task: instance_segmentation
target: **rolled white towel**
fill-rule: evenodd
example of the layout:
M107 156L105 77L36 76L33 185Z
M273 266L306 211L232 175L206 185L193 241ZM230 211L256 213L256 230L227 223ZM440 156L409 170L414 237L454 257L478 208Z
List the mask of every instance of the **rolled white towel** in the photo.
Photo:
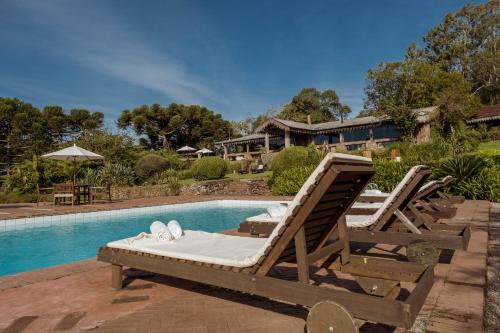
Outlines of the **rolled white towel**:
M179 239L183 234L183 230L178 221L174 220L170 220L172 221L168 222L167 227L169 231L175 239Z
M272 206L267 208L267 211L271 217L279 217L283 216L286 212L288 208L287 206L281 205L275 205L277 206Z
M167 226L162 222L160 221L155 221L151 224L150 228L151 234L155 234L160 232L168 230Z
M157 241L162 242L170 241L174 240L174 237L171 232L167 229L166 230L157 232L154 235Z

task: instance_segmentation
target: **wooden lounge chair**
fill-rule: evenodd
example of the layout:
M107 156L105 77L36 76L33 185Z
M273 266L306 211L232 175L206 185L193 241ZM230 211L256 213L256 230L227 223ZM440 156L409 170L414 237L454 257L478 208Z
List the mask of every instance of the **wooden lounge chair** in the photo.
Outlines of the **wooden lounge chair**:
M429 169L424 166L417 166L412 168L389 196L373 211L373 209L363 208L361 204L355 203L352 209L346 214L347 224L351 241L367 243L376 243L409 246L411 252L413 244L424 242L428 244L426 252L429 256L421 259L430 260L437 260L439 252L431 248L444 249L467 249L470 236L470 227L466 225L450 225L437 223L437 219L422 212L413 205L415 197L430 173ZM272 220L260 220L256 220L241 222L238 231L259 235L269 235L277 223Z
M432 181L422 187L422 188L417 194L413 202L426 213L436 218L453 218L456 214L457 209L454 204L464 202L464 196L450 196L444 193L443 189L447 187L451 183L456 180L451 176L445 176L442 180Z
M167 242L162 245L137 245L129 239L109 243L98 251L98 260L112 264L112 286L117 289L122 288L122 267L126 266L261 296L312 308L307 319L308 332L357 332L353 318L410 329L433 284L433 266L369 257L352 255L344 216L374 173L370 159L346 155L329 153L305 183L268 239L188 231L176 242ZM323 265L325 259L332 256L336 259L330 267L355 277L360 287L353 291L334 289L310 283L310 264ZM269 275L272 268L281 262L296 262L298 282ZM400 293L400 281L408 282L416 285L405 298L406 293Z
M422 186L417 193L412 203L427 214L432 216L437 219L442 218L453 218L456 214L456 208L453 204L463 202L463 196L448 196L441 191L448 186L455 179L451 176L447 176L440 180L433 180ZM362 194L357 202L372 204L372 208L378 209L377 203L382 203L391 193L381 193L379 194Z

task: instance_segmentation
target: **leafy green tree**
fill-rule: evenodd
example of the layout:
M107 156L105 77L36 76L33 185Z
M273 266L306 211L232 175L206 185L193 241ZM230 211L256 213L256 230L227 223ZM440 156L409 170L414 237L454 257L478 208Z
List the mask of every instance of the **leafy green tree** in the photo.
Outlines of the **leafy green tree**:
M46 125L54 140L58 142L62 142L67 134L68 128L68 120L66 115L62 107L58 106L45 106L42 112L42 117L44 118Z
M76 144L84 148L100 154L105 157L105 162L118 163L126 166L130 166L134 164L139 152L137 150L134 146L133 139L128 135L124 133L114 134L108 130L97 129L99 130L85 130L80 137L76 140Z
M86 130L93 130L101 128L103 124L104 115L100 112L91 112L85 109L72 109L67 117L69 127L74 134L79 134Z
M297 95L292 98L292 101L284 106L282 111L276 117L300 122L307 122L307 116L310 115L313 123L332 121L344 118L351 111L348 106L341 103L338 96L334 90L329 89L322 92L315 88L303 88Z
M18 163L24 160L32 160L33 156L39 155L57 147L57 145L64 141L69 133L75 136L79 136L82 130L99 128L102 124L103 113L92 113L86 110L72 110L69 115L65 114L63 108L59 106L47 106L41 111L32 105L15 98L0 98L0 160L1 166L10 168L13 164Z
M144 105L134 109L131 111L127 110L123 111L117 122L118 127L123 129L132 128L137 135L142 136L140 143L151 149L158 149L162 147L169 150L172 146L179 147L185 145L200 146L203 144L211 146L215 140L227 139L231 131L231 125L229 121L224 120L220 114L216 114L205 107L196 105L185 106L180 104L173 103L166 107L161 107L158 103L151 106Z
M15 98L0 98L0 162L10 165L23 159L31 159L33 154L39 154L51 146L51 135L39 110L30 104Z
M500 20L500 12L498 8L498 1L493 0L485 3L475 4L467 4L457 12L447 14L441 23L431 29L424 38L425 46L425 51L430 62L449 72L460 72L472 85L472 89L481 99L484 104L496 104L500 102L500 86L499 71L500 55L497 50L497 45L499 40L498 27Z
M367 80L365 107L369 114L378 115L388 115L393 118L398 128L402 133L403 137L410 138L412 133L416 126L416 115L413 114L412 109L436 105L440 107L440 119L443 125L442 130L449 129L476 113L480 106L477 96L471 93L471 86L459 72L448 72L435 65L429 64L410 49L407 56L402 62L383 63L368 71Z

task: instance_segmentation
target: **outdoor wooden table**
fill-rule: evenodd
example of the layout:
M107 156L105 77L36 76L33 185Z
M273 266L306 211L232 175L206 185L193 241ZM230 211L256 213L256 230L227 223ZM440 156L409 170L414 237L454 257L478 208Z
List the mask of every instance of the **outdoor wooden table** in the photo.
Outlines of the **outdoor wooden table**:
M91 185L85 184L76 184L78 185L74 185L74 193L76 200L76 204L89 203L91 203L91 195L90 188L91 190Z

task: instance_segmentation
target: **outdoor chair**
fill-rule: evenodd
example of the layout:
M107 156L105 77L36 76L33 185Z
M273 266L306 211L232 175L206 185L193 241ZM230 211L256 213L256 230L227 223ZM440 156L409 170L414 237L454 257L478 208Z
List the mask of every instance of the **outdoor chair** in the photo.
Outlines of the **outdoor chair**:
M91 203L93 203L98 200L105 200L109 202L113 201L112 200L111 195L111 184L107 184L104 186L92 186L90 190L91 192Z
M413 253L418 252L417 248L422 248L422 241L426 244L424 253L420 253L421 260L437 260L439 253L436 249L466 250L470 237L470 227L466 225L449 225L440 223L434 218L418 210L413 204L415 197L430 173L429 169L424 166L414 166L406 175L393 192L388 195L383 203L376 203L377 208L373 211L373 205L369 204L356 202L346 215L347 224L349 231L350 240L363 243L386 244L408 246L408 251ZM256 216L241 223L237 231L257 235L269 235L274 229L276 225L276 218L262 218L262 216ZM369 208L370 214L365 212Z
M43 185L37 184L37 206L39 206L39 204L44 196L51 194L53 194L54 189L53 187L49 187L45 185Z
M112 277L112 286L117 289L123 288L122 270L124 266L225 288L311 308L307 320L308 332L357 332L357 323L354 318L398 327L411 328L433 284L434 275L433 266L351 254L345 216L374 173L371 161L361 157L329 153L304 184L290 205L286 213L268 238L245 237L186 230L184 236L174 242L159 242L151 238L130 238L111 242L99 249L98 260L111 263ZM346 279L335 278L341 273L350 274L358 283L349 284L352 290L325 287L310 282L310 278L319 277L311 274L310 265L320 267L325 264L326 257L334 261L327 270L329 281L341 282ZM290 274L284 280L276 271L272 268L283 262L297 263L293 266L286 265L297 274L297 280L290 280ZM416 286L401 293L401 282Z
M263 160L259 158L257 161L257 162L253 168L252 166L252 173L263 173L264 171L264 165L262 161Z
M248 160L246 159L245 159L241 160L241 161L239 173L242 174L246 174L248 173L250 168L250 164Z
M65 204L67 199L71 200L71 204L74 205L75 203L76 197L74 191L74 185L72 184L54 184L53 189L53 195L54 205L60 204L61 202Z
M451 196L444 193L443 189L447 187L451 183L455 181L455 178L451 176L445 176L442 180L432 181L422 187L422 188L417 194L414 201L417 206L430 215L437 218L451 218L455 216L457 209L454 204L464 202L464 196Z
M463 202L463 196L449 196L443 193L442 190L455 180L452 176L447 176L440 180L434 180L429 182L421 187L413 200L413 204L421 210L437 219L442 218L453 218L456 214L456 208L453 204ZM362 194L358 200L359 204L355 205L353 209L378 209L385 200L390 194L386 193L375 194L369 193L371 194Z

